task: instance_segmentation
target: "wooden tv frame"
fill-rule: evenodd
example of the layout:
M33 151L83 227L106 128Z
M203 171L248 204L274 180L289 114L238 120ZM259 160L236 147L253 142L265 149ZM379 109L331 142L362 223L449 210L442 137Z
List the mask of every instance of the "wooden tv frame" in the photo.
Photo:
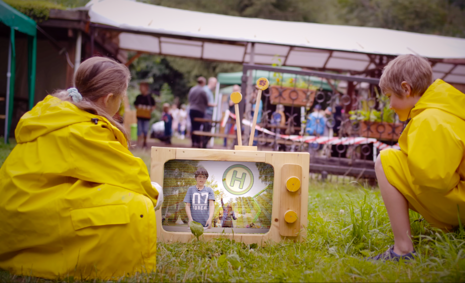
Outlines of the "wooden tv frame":
M262 245L269 241L276 242L286 239L301 241L306 238L308 203L309 153L301 152L274 152L250 150L224 150L181 148L151 147L151 180L163 186L164 176L164 166L167 161L172 160L224 161L243 162L263 162L272 165L274 169L274 182L272 208L272 223L269 231L264 234L248 234L230 233L226 234L216 233L204 233L200 238L204 240L209 240L220 237L232 239L248 244L256 243ZM161 210L156 211L157 227L157 240L164 243L177 242L187 243L196 237L190 232L170 232L163 229L162 224L162 215ZM296 177L300 179L300 188L295 192L290 192L286 187L286 181L291 177ZM290 224L284 220L284 213L290 210L295 211L298 217L294 223Z

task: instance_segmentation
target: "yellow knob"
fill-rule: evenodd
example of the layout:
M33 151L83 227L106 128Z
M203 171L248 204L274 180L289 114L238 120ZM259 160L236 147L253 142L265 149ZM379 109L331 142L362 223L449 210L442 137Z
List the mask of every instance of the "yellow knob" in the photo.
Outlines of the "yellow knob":
M235 104L238 104L242 99L242 94L239 92L233 92L230 97L232 102Z
M291 210L289 210L285 212L284 218L286 222L291 224L295 222L297 219L298 218L297 213Z
M294 176L290 177L286 180L286 188L291 192L295 192L299 190L301 186L301 184L300 179Z
M267 89L269 85L269 81L265 78L259 78L256 83L256 87L261 90L265 90Z

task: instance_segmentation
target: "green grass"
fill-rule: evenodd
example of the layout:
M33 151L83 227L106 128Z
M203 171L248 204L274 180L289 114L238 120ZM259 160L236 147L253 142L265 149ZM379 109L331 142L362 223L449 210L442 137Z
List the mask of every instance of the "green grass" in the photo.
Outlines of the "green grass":
M11 151L14 147L16 144L15 140L13 139L9 139L10 143L9 144L5 144L4 142L4 138L2 137L0 137L1 138L0 143L0 167L1 167Z
M263 247L249 246L223 238L207 242L200 237L200 241L194 240L186 244L175 243L169 244L158 243L157 256L157 272L121 279L117 282L232 282L271 281L275 282L320 281L357 281L370 282L374 281L425 282L465 282L465 232L463 228L451 233L445 233L433 229L424 221L417 221L422 218L416 213L411 212L411 222L418 259L411 263L381 262L366 262L365 257L383 252L394 242L388 217L378 190L365 187L355 182L343 184L334 182L323 183L311 180L309 186L307 238L301 244L288 240L278 243L267 243ZM53 281L30 277L16 277L6 272L0 272L0 282L82 282L75 278L57 281ZM229 259L228 255L238 255L239 263ZM140 155L148 155L143 150Z

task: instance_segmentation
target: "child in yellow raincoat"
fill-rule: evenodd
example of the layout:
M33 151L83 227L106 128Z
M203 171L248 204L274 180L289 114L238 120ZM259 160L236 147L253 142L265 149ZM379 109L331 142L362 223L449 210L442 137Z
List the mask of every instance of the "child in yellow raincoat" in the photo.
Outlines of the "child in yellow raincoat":
M22 117L16 129L17 145L10 154L0 170L0 268L18 275L28 275L53 279L69 277L84 278L117 279L127 275L131 276L138 272L154 272L156 267L156 228L154 206L161 203L161 188L152 184L146 167L142 160L133 156L129 150L124 129L112 118L118 110L122 99L126 92L130 75L128 69L123 65L106 58L94 57L83 62L77 71L74 88L48 96Z
M380 86L383 93L390 97L390 107L396 111L401 122L410 119L399 140L400 150L389 149L381 151L375 165L376 172L381 192L390 220L395 242L386 252L372 258L374 260L386 260L413 259L415 254L411 236L411 232L408 212L409 208L420 213L432 226L448 231L459 225L459 220L465 224L465 95L449 84L439 79L432 83L432 70L428 61L416 55L402 55L393 60L386 66L380 81Z

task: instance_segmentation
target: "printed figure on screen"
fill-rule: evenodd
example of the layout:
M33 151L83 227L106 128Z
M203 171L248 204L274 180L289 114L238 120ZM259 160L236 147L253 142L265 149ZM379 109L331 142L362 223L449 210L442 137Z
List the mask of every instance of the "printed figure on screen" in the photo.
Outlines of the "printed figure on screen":
M184 202L186 205L185 209L188 216L189 222L189 226L192 221L199 222L203 227L211 228L212 221L214 212L214 204L215 198L213 190L209 187L206 187L205 184L208 178L208 173L206 169L202 167L198 167L198 168L194 174L197 184L194 186L189 187L186 195L184 199Z
M225 206L223 202L223 198L221 198L221 203L223 211L221 223L221 227L228 227L233 228L233 224L232 219L237 220L237 219L234 212L232 207L231 202L228 202L226 206Z

